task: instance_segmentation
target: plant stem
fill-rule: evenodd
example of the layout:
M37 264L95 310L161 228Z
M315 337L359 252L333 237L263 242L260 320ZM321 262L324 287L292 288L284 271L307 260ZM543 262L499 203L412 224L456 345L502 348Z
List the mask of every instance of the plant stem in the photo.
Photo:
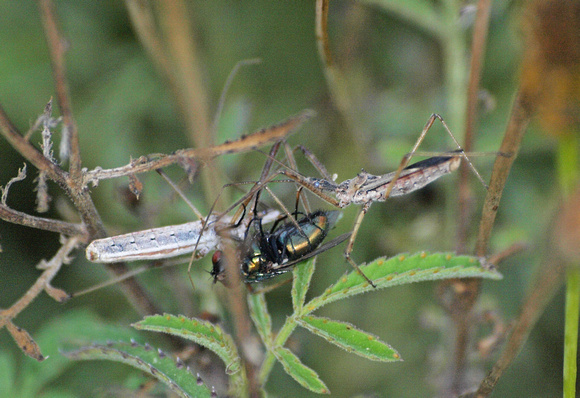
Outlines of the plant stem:
M293 317L289 317L283 326L278 333L274 341L273 348L284 345L294 330L296 328L297 324ZM268 350L266 357L264 360L259 373L259 381L261 385L265 385L269 375L276 361L276 357L274 355L272 350Z
M565 319L564 356L563 374L564 384L564 398L572 398L576 397L575 389L577 374L577 365L576 360L577 356L578 328L580 304L580 269L577 267L570 267L566 273L566 296Z
M564 398L572 398L576 396L577 362L578 328L580 305L580 269L577 264L567 264L566 277L565 333L564 340L563 388L564 394ZM565 199L569 199L576 188L578 179L578 139L576 134L567 134L560 137L557 164L562 194Z

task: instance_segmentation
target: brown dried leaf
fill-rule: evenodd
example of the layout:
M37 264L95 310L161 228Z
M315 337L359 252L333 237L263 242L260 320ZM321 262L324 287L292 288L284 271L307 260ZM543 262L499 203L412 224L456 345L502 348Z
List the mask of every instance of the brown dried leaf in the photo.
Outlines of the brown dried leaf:
M71 295L69 294L65 291L54 287L49 284L48 283L45 287L45 289L46 293L58 302L63 303L67 301L71 298Z
M143 185L140 181L135 174L131 174L128 176L130 181L129 186L130 191L134 194L137 199L139 199L139 197L143 189Z
M22 350L26 355L40 362L46 359L42 354L39 347L26 330L23 329L15 325L10 321L6 325L7 329L14 339L17 344Z
M179 160L179 165L183 168L187 175L190 183L194 183L199 167L198 163L196 159L184 157L180 157Z

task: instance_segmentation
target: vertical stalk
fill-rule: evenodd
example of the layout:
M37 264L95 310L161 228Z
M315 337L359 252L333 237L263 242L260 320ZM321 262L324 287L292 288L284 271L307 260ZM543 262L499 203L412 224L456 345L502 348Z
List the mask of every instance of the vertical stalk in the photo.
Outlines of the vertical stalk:
M580 305L580 268L572 266L566 271L566 295L565 318L564 355L563 375L564 383L564 398L573 398L577 396L575 391L577 374L577 364L576 360L577 356L578 334L579 313Z
M564 394L564 398L576 398L577 361L578 335L580 303L580 269L579 264L567 264L566 277L565 331L564 340L563 388ZM559 179L563 197L567 200L577 187L578 179L578 141L577 134L564 134L560 137L557 164Z

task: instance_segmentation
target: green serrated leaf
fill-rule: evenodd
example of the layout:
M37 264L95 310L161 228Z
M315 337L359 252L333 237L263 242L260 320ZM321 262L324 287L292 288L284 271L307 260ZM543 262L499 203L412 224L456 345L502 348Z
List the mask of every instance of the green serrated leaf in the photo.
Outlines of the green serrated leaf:
M139 341L138 331L108 324L98 317L86 311L72 311L52 319L36 334L35 339L50 362L49 366L35 361L27 361L25 365L21 367L20 385L18 389L18 396L38 396L40 392L45 390L46 386L63 373L71 365L70 361L58 353L63 349L71 348L71 342L75 342L75 348L81 345L91 344L96 341L104 343L108 340L128 340L132 338Z
M240 358L233 340L230 335L226 333L218 326L207 321L194 318L188 318L184 316L176 316L169 314L147 316L143 320L133 324L136 329L160 332L169 334L193 341L209 349L214 352L223 360L226 365L226 370L228 374L232 374L237 373L240 369Z
M301 363L298 357L289 350L283 347L276 347L273 352L277 359L282 365L285 371L301 385L306 388L314 392L322 394L330 394L330 392L324 383L320 379L317 373L313 370Z
M309 288L311 279L315 269L316 258L314 258L303 264L296 266L293 271L292 299L294 312L300 312L305 301L307 292Z
M248 300L250 315L263 342L267 347L271 347L272 343L272 320L267 308L267 305L264 294L248 294Z
M63 354L72 360L108 360L125 363L149 374L165 384L174 392L182 397L211 397L211 392L204 384L198 385L197 379L183 364L179 365L172 359L159 351L147 346L117 342L104 345L97 345L86 347L70 352Z
M381 258L359 268L376 284L376 289L369 285L363 277L355 271L349 273L340 278L336 283L327 288L321 296L315 298L306 304L301 315L305 315L331 302L378 289L416 282L469 277L484 278L497 280L502 278L501 274L478 258L473 256L457 255L453 253L437 253L431 254L424 252L412 255L402 254L389 259Z
M326 318L310 316L297 319L298 324L315 334L320 336L329 342L338 346L349 352L356 354L371 360L389 362L402 360L398 352L387 344L379 340L378 337L358 329L350 323L336 321Z

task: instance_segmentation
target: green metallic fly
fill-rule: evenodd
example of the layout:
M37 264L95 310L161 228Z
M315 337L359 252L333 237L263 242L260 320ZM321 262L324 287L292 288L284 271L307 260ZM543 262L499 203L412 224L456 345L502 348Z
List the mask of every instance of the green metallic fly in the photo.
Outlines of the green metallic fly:
M344 234L321 246L321 244L338 219L340 211L327 211L320 210L307 214L296 222L288 222L281 225L276 222L269 232L265 232L262 227L261 219L257 218L251 223L256 224L254 233L249 235L250 225L247 231L246 237L239 247L238 251L241 274L244 282L249 283L262 281L292 270L293 266L333 247L348 239L350 233ZM215 282L219 281L228 286L225 263L225 257L221 251L216 251L212 258L213 267L210 273Z

